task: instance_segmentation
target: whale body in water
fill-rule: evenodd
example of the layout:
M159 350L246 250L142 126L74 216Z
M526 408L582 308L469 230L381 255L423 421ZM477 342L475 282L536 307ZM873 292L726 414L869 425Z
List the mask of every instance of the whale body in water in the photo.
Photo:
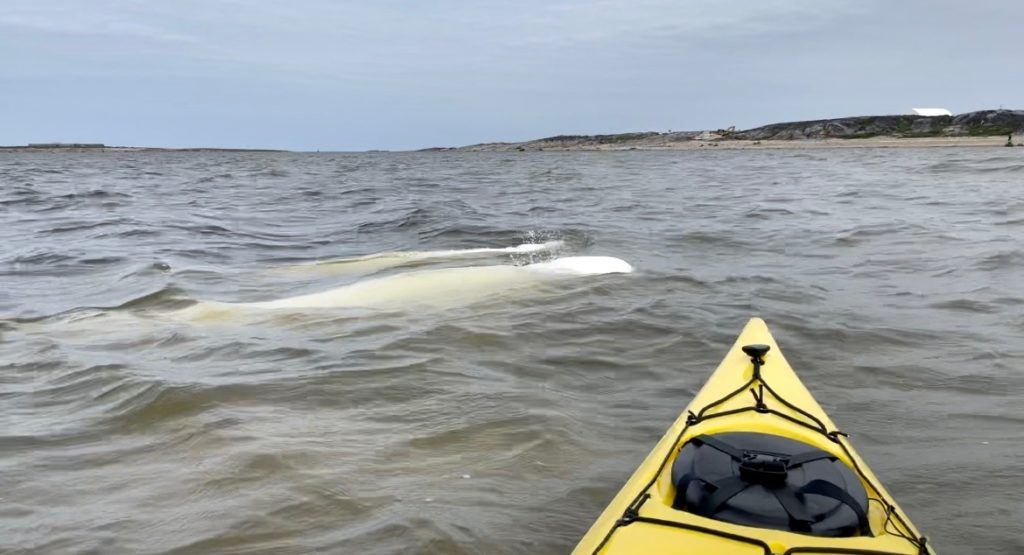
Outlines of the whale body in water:
M266 309L297 308L315 308L349 306L355 307L425 303L453 297L464 298L480 294L498 293L509 287L565 277L631 272L632 268L626 261L617 258L602 256L580 256L563 258L524 266L504 265L458 267L414 271L363 281L322 292L263 302L243 303L246 307Z
M574 256L526 265L492 265L416 270L378 278L372 278L320 292L260 302L241 303L201 302L181 311L184 316L201 319L223 316L231 312L249 310L292 310L342 307L363 308L404 308L424 305L445 306L464 304L537 284L575 277L633 272L632 266L622 259L606 256Z

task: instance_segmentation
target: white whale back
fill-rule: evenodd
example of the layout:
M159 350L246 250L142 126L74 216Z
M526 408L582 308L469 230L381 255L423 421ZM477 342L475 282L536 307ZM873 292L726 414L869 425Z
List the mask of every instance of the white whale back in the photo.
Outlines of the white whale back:
M580 256L523 266L503 265L476 266L413 271L380 278L371 279L317 293L285 298L268 302L244 303L246 307L264 309L347 307L398 307L413 304L449 304L454 301L461 304L484 296L500 294L512 288L518 288L542 281L567 277L632 272L632 267L622 259L602 256Z
M622 259L606 256L578 256L576 257L569 257L523 266L530 271L544 273L572 275L598 275L614 273L631 273L633 270L632 266Z
M422 264L441 259L454 259L506 254L510 255L523 254L535 254L556 252L564 247L564 241L555 240L542 243L528 243L507 247L488 247L461 249L418 251L395 251L325 260L289 266L278 270L307 272L312 271L322 274L347 274L370 273L380 270L402 266Z

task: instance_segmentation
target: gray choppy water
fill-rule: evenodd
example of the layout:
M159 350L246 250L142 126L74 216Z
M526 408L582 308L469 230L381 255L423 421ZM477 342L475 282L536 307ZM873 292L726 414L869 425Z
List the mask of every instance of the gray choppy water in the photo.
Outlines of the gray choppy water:
M263 553L566 553L713 369L750 315L765 317L793 365L922 530L947 554L1024 551L1017 524L1024 519L1024 420L1019 409L1024 388L1024 158L1015 150L981 149L463 154L0 153L0 551L133 553L194 552ZM193 322L167 316L199 300L255 301L323 290L363 278L409 271L409 267L326 271L303 262L385 251L501 247L553 239L566 242L560 255L610 255L628 260L637 271L496 290L493 296L402 311L314 310ZM524 257L497 253L471 259L411 261L414 266L522 263Z

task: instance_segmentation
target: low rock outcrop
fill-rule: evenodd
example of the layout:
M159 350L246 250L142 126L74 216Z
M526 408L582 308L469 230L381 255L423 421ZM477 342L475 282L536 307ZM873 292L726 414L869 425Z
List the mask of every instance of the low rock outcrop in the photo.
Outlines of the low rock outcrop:
M731 134L728 138L752 140L790 140L840 138L867 138L880 136L903 137L946 137L1006 135L1024 132L1024 110L986 110L951 116L938 116L932 117L909 115L865 116L772 124Z

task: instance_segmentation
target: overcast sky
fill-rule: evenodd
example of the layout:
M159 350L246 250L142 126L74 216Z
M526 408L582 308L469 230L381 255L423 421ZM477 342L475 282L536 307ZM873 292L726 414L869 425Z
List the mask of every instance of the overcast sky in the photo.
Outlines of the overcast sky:
M905 112L911 107L943 107L959 112L1002 106L1024 108L1024 1L764 0L631 0L400 1L283 0L3 0L0 9L0 144L54 141L153 146L211 146L338 150L401 149L570 134L752 126L787 120Z

